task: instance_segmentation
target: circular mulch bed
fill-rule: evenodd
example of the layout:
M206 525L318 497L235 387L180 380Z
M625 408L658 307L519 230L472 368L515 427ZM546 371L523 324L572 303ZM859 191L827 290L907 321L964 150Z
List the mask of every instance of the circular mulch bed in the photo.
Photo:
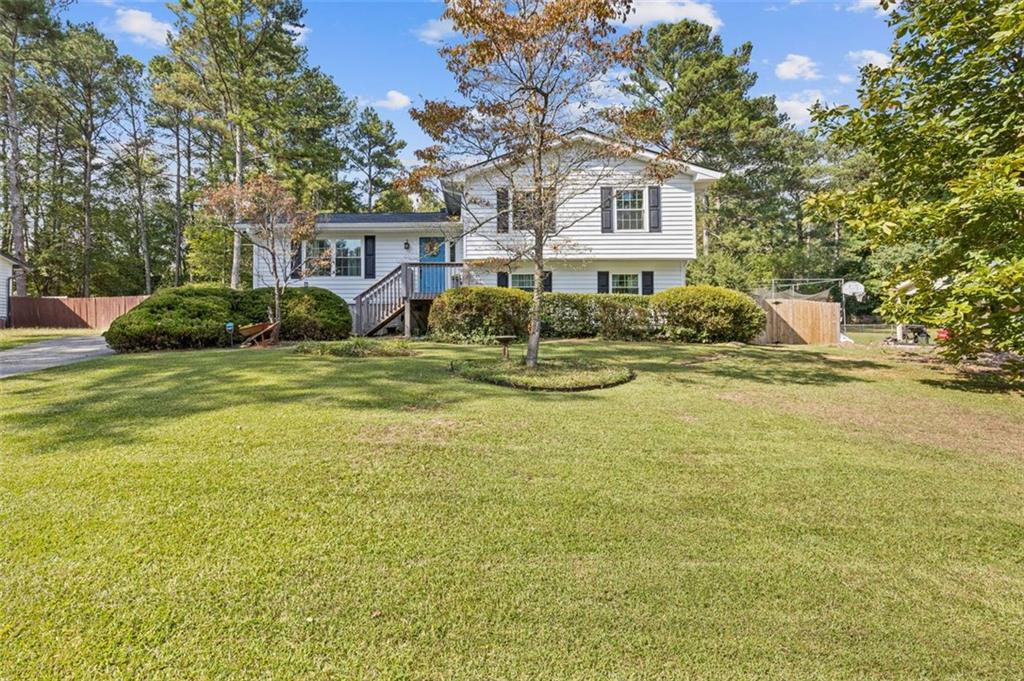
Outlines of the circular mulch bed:
M468 361L457 364L454 370L465 379L530 391L575 392L608 388L623 384L635 378L635 373L626 366L583 360L542 360L536 369L530 369L521 361Z

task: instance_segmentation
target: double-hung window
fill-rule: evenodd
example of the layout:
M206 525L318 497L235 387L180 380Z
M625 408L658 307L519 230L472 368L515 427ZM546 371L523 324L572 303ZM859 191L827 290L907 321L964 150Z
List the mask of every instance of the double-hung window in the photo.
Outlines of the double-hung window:
M538 222L543 221L548 232L554 232L556 223L557 201L557 194L554 188L549 188L544 191L544 206L536 198L536 192L516 190L513 195L512 220L512 229L519 231L532 231Z
M619 192L616 197L615 208L616 230L621 231L644 230L644 191L640 189L627 189Z
M306 243L306 267L308 276L329 276L331 273L331 264L330 257L331 243L327 240L318 239Z
M342 276L357 277L361 276L362 254L362 243L360 239L340 239L335 242L335 276Z
M611 293L616 294L640 294L639 281L639 274L611 274Z

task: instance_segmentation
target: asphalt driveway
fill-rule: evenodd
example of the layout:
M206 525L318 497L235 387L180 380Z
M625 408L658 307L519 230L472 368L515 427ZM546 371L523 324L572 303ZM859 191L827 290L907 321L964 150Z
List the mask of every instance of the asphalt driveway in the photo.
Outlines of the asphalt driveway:
M27 344L5 351L0 351L0 379L16 375L73 363L113 353L102 336L77 336L48 340Z

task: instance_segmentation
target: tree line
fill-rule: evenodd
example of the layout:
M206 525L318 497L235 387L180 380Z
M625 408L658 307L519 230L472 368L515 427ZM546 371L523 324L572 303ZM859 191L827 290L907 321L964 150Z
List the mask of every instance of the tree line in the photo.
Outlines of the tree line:
M299 39L305 9L298 0L183 0L170 6L176 18L166 53L143 64L120 50L94 26L61 21L65 3L52 0L0 0L0 84L3 90L0 145L5 167L0 185L0 248L30 263L32 270L16 275L16 295L114 295L144 292L189 282L216 282L238 287L250 281L251 255L238 236L212 223L197 206L206 189L228 182L241 186L252 175L271 173L304 205L322 211L413 210L413 200L394 186L404 145L392 125L370 107L361 107L308 59ZM439 210L439 201L425 196L420 209Z

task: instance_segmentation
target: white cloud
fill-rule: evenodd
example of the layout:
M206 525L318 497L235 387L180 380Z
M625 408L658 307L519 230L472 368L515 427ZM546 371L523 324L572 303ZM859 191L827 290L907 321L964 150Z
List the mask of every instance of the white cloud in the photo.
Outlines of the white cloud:
M856 79L852 76L847 74L839 74L836 79L842 84L849 84L853 83Z
M312 28L308 26L288 25L285 27L288 32L292 34L294 43L300 45L305 44L308 35L312 32Z
M777 106L779 110L790 118L791 122L798 126L803 126L810 122L809 110L816 102L825 100L822 92L818 90L805 90L788 97L777 101Z
M716 31L722 27L723 23L711 4L692 0L641 0L635 4L632 12L626 20L625 25L634 27L644 25L665 22L677 22L683 19L691 19L706 24Z
M450 39L456 35L452 21L448 19L432 19L413 31L421 42L432 45L438 45Z
M174 27L169 23L157 20L150 12L141 10L118 8L115 12L117 29L131 36L133 42L159 47L166 45L167 33L172 31Z
M385 98L374 102L374 106L378 108L394 110L398 110L406 108L411 104L411 99L405 94L396 90L388 90Z
M851 51L847 53L847 58L857 66L862 66L870 64L880 67L888 66L891 62L890 56L877 50L864 49L860 50Z
M789 53L783 61L776 65L775 70L776 76L784 80L811 80L820 78L815 62L805 55L794 54Z
M882 9L880 0L853 0L853 2L846 7L847 11L860 12L873 11L876 15L883 16L887 13Z

